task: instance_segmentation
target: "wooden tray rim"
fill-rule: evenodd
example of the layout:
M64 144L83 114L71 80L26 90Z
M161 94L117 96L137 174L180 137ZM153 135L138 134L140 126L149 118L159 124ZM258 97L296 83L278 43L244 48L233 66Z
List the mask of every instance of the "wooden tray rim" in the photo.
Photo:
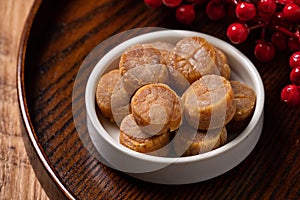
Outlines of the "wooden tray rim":
M67 198L72 199L76 199L74 194L63 184L57 173L52 166L43 149L37 138L36 132L32 123L31 117L28 110L28 106L26 98L25 89L24 70L25 72L25 60L27 49L28 42L31 31L31 29L37 13L41 6L43 0L35 0L27 18L22 32L21 39L19 45L17 60L17 79L16 77L17 83L17 92L19 104L19 107L21 115L21 119L25 128L28 137L39 159L51 178L58 187L64 194Z

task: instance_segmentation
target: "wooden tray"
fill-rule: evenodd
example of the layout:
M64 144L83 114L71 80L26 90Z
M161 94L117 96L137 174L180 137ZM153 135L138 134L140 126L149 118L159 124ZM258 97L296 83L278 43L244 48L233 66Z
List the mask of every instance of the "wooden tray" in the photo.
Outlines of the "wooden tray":
M264 128L261 138L253 152L240 164L230 171L216 178L207 181L194 184L173 186L148 183L134 179L120 172L111 169L100 163L86 147L82 142L82 137L79 133L87 130L84 123L80 127L80 131L75 127L73 108L77 110L76 116L84 121L85 117L83 102L84 83L85 79L96 60L89 62L90 67L83 74L82 86L74 90L73 86L79 69L84 59L94 47L112 35L131 29L141 27L160 27L174 29L188 29L213 35L227 41L225 33L228 21L213 22L200 14L196 23L190 27L185 27L177 23L174 17L174 12L165 8L153 10L146 7L142 0L119 1L115 0L64 0L60 1L36 0L26 24L21 42L18 66L18 91L22 116L30 139L37 153L50 175L69 199L219 199L254 199L271 198L286 199L299 198L300 184L300 109L288 107L280 101L280 91L289 81L288 57L290 52L278 54L274 60L267 64L262 64L256 61L253 56L254 42L254 36L250 37L246 43L237 47L251 59L257 67L262 77L265 87L266 95ZM76 105L72 105L72 97L76 96ZM117 40L115 44L107 44L108 49L121 41ZM129 38L140 32L136 31ZM102 53L108 51L104 48Z

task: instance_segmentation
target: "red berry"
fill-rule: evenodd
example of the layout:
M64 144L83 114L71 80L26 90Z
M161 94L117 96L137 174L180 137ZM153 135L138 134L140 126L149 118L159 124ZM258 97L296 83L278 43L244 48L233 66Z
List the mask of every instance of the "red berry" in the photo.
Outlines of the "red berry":
M290 74L290 78L291 82L298 86L300 86L300 66L298 67L293 68Z
M300 45L299 41L295 38L294 37L290 37L289 39L288 37L288 46L291 51L299 51L300 49Z
M162 4L162 0L144 0L144 2L148 7L153 8L159 8Z
M234 23L230 25L229 26L227 30L227 36L230 40L231 42L235 44L239 44L243 42L247 39L249 32L248 28L244 25L240 23Z
M300 31L298 29L297 31L296 29L295 34L298 38L298 42L299 41L300 35Z
M283 9L283 13L285 17L289 20L293 22L300 20L300 8L297 4L291 3L290 3L286 5L285 6Z
M276 2L273 0L261 0L257 3L257 7L258 11L264 13L269 14L273 14L276 10Z
M281 92L281 97L282 101L283 101L289 105L294 106L299 106L300 104L300 91L299 86L298 86L291 84L283 88L283 90Z
M213 1L209 1L206 6L206 13L209 18L213 20L218 20L224 18L226 14L225 5L222 3L217 3Z
M280 26L285 28L289 28L290 25L288 21L285 17L283 13L284 12L278 12L273 15L272 24L275 25Z
M254 4L253 3L241 2L237 4L235 12L237 17L241 20L246 21L250 20L256 16L256 8Z
M266 62L270 61L274 58L275 54L275 48L272 44L267 42L263 43L264 42L258 42L255 47L254 52L255 55L258 60L262 62Z
M186 4L188 5L182 5L176 9L176 17L179 22L184 24L188 25L192 24L195 19L196 15L194 8L194 6L190 4Z
M271 39L273 46L274 44L275 48L281 51L285 50L286 48L287 50L287 39L285 35L283 33L279 32L275 32L275 34L274 32Z
M291 68L299 67L300 65L300 51L294 53L290 56L289 60L289 64Z
M173 8L177 7L178 6L182 3L182 0L162 0L163 4L168 7Z
M271 19L273 14L275 13L276 9L276 4L275 0L259 0L259 2L257 4L258 14L263 20L267 21Z
M272 14L276 11L276 4L275 0L260 0L257 5L258 11L263 13Z

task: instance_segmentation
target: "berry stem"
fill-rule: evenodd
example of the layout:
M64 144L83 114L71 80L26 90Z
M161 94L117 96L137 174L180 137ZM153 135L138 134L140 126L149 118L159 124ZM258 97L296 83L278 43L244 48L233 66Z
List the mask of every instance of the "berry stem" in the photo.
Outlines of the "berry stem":
M274 29L278 31L283 33L284 34L285 34L290 37L294 38L298 40L300 39L299 36L298 36L294 33L290 31L285 28L279 26L275 26Z
M252 30L262 27L263 27L266 25L261 23L250 27L248 27L249 31Z

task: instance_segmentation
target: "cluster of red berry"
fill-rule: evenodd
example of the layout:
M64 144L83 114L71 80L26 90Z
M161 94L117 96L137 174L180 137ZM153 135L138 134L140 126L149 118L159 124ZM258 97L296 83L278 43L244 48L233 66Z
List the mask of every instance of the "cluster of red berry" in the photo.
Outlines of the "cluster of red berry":
M299 78L300 74L299 70L300 64L300 7L300 0L144 0L145 4L153 8L157 8L163 5L170 8L176 9L176 19L181 23L188 25L192 24L195 20L196 16L195 8L201 6L205 6L206 15L213 20L218 20L226 17L232 19L233 23L228 26L226 33L230 41L235 44L239 44L247 40L249 33L255 29L261 28L261 37L256 43L254 50L254 54L257 59L262 62L266 62L270 61L274 58L276 51L290 50L292 52L299 51L297 53L299 60L289 65L293 68L291 74L291 80L293 84L286 87L282 90L281 96L284 101L291 105L300 105L300 91ZM293 60L296 56L292 55L290 60ZM296 63L297 67L293 67Z
M153 8L157 8L163 5L176 9L176 17L179 22L189 25L193 23L196 17L195 6L206 6L206 15L213 20L218 20L228 16L237 20L229 26L227 30L227 35L233 44L240 44L246 40L251 30L258 28L262 28L262 34L261 38L257 43L255 47L254 53L258 60L264 62L268 62L274 58L276 50L284 50L289 49L292 51L300 50L300 31L298 30L299 26L297 23L300 19L300 0L250 0L246 1L238 0L160 0L144 0L145 4ZM265 34L267 29L272 31L271 41L267 41Z
M290 75L290 79L292 83L283 88L283 89L281 93L281 99L288 104L294 106L300 106L300 51L293 53L289 60L289 64L292 69Z
M227 30L227 35L231 42L237 44L244 42L247 38L250 31L256 28L262 28L261 39L257 43L254 50L254 53L257 59L263 62L268 62L274 58L276 50L282 51L288 49L292 51L300 50L298 23L300 19L300 11L299 0L259 0L254 2L239 1L235 1L236 3L235 14L239 21L230 25ZM270 41L266 40L265 32L268 30L272 32Z

